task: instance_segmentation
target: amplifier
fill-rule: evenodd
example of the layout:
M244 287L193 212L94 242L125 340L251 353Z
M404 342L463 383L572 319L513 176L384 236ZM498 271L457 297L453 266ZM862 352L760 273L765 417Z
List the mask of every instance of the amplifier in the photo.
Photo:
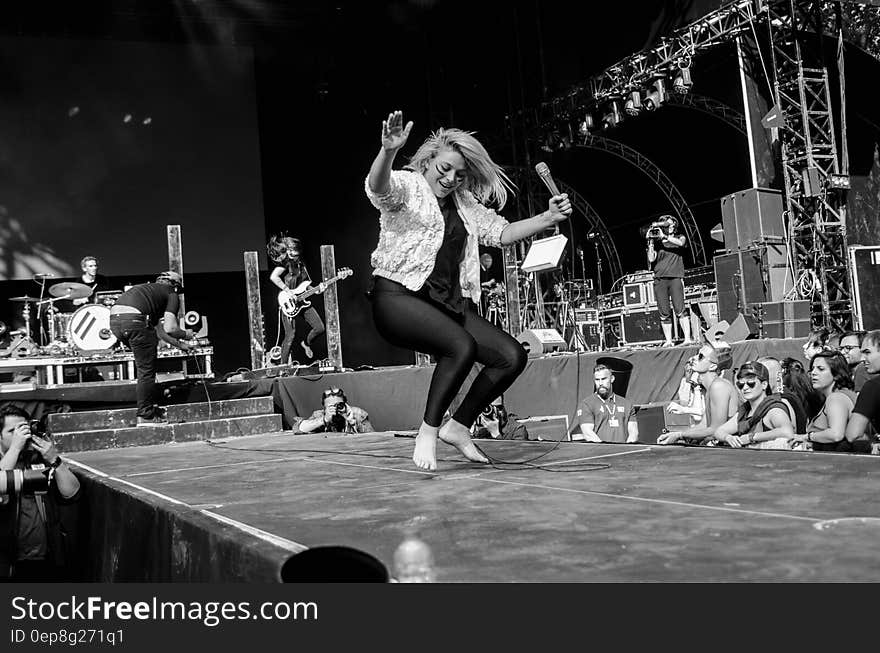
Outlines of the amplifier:
M690 421L688 415L671 414L666 411L669 401L646 404L639 406L636 415L639 433L638 442L646 444L656 444L658 436L669 431L681 431L690 428Z
M576 321L576 326L580 331L586 351L599 351L601 343L601 339L600 332L602 328L597 319L595 323Z
M576 322L580 323L599 324L599 311L596 309L579 309L574 309L575 319Z
M653 271L646 270L642 270L631 274L625 275L626 283L653 282L654 278L654 274Z
M685 270L684 283L686 287L691 286L699 286L714 287L716 283L715 271L713 265L709 265Z
M599 310L623 306L623 296L622 292L616 292L599 296Z

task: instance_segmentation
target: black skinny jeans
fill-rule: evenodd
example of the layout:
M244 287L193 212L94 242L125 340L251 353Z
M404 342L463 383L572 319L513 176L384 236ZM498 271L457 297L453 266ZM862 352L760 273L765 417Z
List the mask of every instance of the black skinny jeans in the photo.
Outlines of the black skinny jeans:
M446 311L398 283L379 277L374 277L374 286L371 296L374 320L378 332L391 344L435 356L436 366L431 380L423 420L430 426L439 427L443 417L476 361L484 365L453 416L456 421L469 427L483 408L505 391L524 369L528 357L521 344L509 335L480 316L470 305L462 316Z
M654 288L655 296L661 321L667 323L672 322L672 309L674 309L676 316L681 317L685 316L684 291L684 286L683 279L679 277L664 277L654 279Z
M159 397L155 381L158 344L158 338L155 328L148 323L147 316L141 314L127 313L110 315L110 330L122 343L130 348L133 352L137 376L136 394L138 407L136 416L150 419L156 416L156 407Z
M281 347L281 364L288 364L290 361L290 353L296 339L296 329L295 318L291 318L281 312L284 330L284 337ZM302 312L303 317L309 326L310 329L305 339L306 344L311 347L314 340L325 332L325 327L323 322L317 312L313 307L309 307Z

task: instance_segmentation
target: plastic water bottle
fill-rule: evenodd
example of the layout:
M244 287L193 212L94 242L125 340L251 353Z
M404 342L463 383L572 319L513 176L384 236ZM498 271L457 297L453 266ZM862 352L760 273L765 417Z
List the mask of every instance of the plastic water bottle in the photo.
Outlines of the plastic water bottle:
M395 551L393 559L394 571L394 578L401 583L431 583L435 581L434 559L430 547L414 534L409 533Z

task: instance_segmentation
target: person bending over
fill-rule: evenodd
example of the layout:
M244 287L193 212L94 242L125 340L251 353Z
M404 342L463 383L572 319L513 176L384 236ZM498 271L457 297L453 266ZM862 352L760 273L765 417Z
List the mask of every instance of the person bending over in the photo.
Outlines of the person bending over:
M404 124L402 111L394 111L382 123L379 149L364 184L369 201L380 211L379 243L372 254L373 284L370 294L376 330L391 344L432 355L436 362L412 459L419 469L436 470L436 439L456 447L468 460L485 463L489 461L471 440L470 427L481 410L511 385L526 365L526 352L514 338L478 315L477 308L481 293L478 254L478 244L499 248L553 227L571 215L571 204L566 194L552 197L545 212L510 224L486 204L503 207L511 184L507 176L472 133L456 129L439 129L423 142L404 169L391 171L395 158L408 139L413 123ZM463 384L475 361L483 365L454 414L440 429L443 416Z
M166 422L158 403L159 393L155 381L159 338L184 351L189 351L193 346L180 339L190 340L195 336L191 329L180 329L177 318L179 307L179 293L183 291L182 278L177 272L167 271L158 275L156 282L138 284L121 294L110 311L110 329L120 342L129 347L133 353L137 376L137 421L140 426Z

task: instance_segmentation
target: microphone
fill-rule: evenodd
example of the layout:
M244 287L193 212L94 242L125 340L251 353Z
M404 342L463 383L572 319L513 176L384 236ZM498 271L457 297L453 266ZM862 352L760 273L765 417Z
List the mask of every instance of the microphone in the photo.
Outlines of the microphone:
M549 168L546 163L542 162L536 163L535 170L552 195L556 196L561 194L552 177Z

